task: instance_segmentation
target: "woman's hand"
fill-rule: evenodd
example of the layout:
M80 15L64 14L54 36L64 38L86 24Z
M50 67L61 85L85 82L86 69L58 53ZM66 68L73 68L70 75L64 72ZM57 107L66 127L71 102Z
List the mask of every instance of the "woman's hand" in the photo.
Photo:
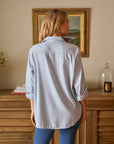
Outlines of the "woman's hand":
M36 127L35 118L34 117L34 113L35 112L31 111L31 121L34 127Z
M34 101L32 100L30 100L31 110L31 121L34 127L36 126L34 115Z
M86 109L85 100L81 100L83 101L80 101L82 108L82 119L81 123L83 123L86 119Z

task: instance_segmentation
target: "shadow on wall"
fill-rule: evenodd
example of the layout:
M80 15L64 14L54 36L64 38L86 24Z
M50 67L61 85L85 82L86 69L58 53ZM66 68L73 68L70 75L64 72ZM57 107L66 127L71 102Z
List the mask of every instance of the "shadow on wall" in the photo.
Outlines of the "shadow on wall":
M0 70L0 89L13 89L19 84L24 83L25 79L24 75L25 76L23 73L27 72L26 71L25 63L23 61L15 59L15 60L8 57L7 58L6 66Z
M7 89L7 86L11 84L12 83L13 73L13 68L11 60L10 62L9 60L5 67L0 70L0 77L1 75L0 80L0 89Z
M98 86L98 82L90 81L88 82L86 82L87 88L90 89L98 89L99 87Z

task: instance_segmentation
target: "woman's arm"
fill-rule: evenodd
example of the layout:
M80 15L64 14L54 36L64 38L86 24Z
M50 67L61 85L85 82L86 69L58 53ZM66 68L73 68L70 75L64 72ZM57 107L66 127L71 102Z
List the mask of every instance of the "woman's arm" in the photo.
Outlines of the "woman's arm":
M82 119L81 123L83 123L85 121L86 117L86 110L85 99L81 101L80 102L80 103L82 107Z
M34 111L34 100L30 99L30 101L31 111Z
M34 100L30 99L31 111L31 121L34 127L36 126L36 125L34 117Z

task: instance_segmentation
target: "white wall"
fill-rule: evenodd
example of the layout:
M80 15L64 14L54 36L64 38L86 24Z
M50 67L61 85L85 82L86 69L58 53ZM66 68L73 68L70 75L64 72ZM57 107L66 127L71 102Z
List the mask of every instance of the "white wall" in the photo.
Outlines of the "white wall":
M0 50L3 50L5 54L7 61L7 63L6 67L0 70L0 84L1 84L0 88L6 88L4 89L14 88L19 84L24 83L25 81L26 65L28 52L30 47L32 46L32 8L84 8L92 8L91 15L90 39L90 54L89 58L83 58L82 60L84 68L86 81L87 83L88 88L98 88L98 83L97 85L99 71L103 68L105 62L109 62L114 74L114 39L113 41L114 35L114 0L0 0ZM114 83L114 78L113 81Z

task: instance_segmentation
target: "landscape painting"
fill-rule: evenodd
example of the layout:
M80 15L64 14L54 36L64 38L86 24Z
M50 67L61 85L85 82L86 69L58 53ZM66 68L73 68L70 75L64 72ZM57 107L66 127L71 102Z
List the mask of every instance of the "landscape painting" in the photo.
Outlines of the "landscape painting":
M64 37L67 42L72 43L76 45L80 48L80 16L68 16L69 20L69 25L70 27L68 32L68 36L66 36Z
M68 16L69 21L69 25L70 27L68 32L68 36L64 36L64 38L67 42L72 43L76 45L80 48L80 16ZM41 26L44 16L45 15L39 15L39 30L41 30Z
M64 39L68 42L77 45L79 47L81 54L82 57L89 57L89 13L90 9L88 8L57 8L59 9L67 12L68 14L69 21L69 25L70 27L68 32L68 36L64 36ZM43 8L39 9L39 8L37 9L32 9L33 15L33 44L35 44L39 42L39 34L41 29L41 25L45 14L47 11L51 9L52 8Z
M39 15L38 19L39 25L38 23L39 27L39 30L41 30L41 25L44 18L44 15Z

